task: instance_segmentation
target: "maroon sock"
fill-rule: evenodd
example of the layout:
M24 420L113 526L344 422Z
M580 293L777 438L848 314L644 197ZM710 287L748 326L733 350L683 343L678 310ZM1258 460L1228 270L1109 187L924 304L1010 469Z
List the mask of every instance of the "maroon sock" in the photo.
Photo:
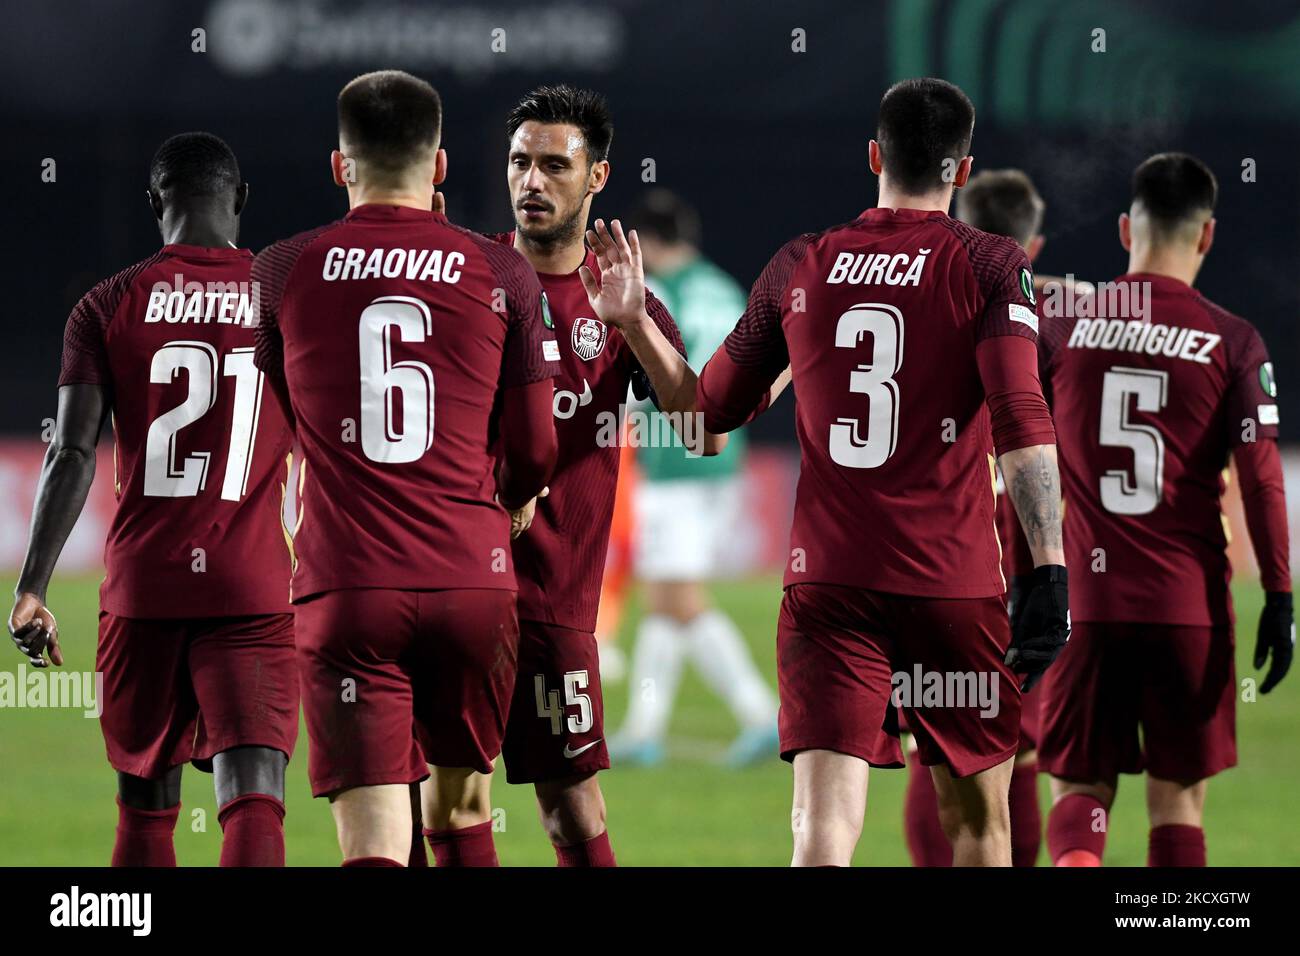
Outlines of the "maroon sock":
M1206 867L1206 847L1203 828L1188 825L1172 824L1152 827L1149 837L1148 867Z
M219 866L224 867L285 867L285 846L283 822L285 807L281 801L271 795L254 793L239 796L221 808L217 817L224 833Z
M427 829L423 831L433 852L436 867L495 867L499 865L493 842L491 820L478 825L454 830L435 831Z
M422 825L418 821L414 824L410 852L407 864L407 868L428 868L429 864L426 852Z
M1079 866L1099 866L1103 855L1108 821L1103 804L1093 796L1075 793L1058 800L1049 813L1047 832L1049 853L1054 865Z
M1013 867L1032 867L1036 864L1041 842L1041 815L1038 799L1037 776L1037 762L1029 762L1014 768L1010 786L1009 799Z
M180 812L180 805L161 810L142 810L127 806L118 798L119 818L111 863L115 867L176 867L173 833Z
M617 866L614 854L606 831L584 842L567 846L555 846L558 867L613 867Z
M384 857L354 857L343 861L342 866L347 868L368 867L393 867L402 868L403 864L394 860Z
M952 847L940 823L937 798L930 769L920 763L919 757L913 754L914 759L908 764L908 780L904 809L904 821L907 843L914 867L950 867L952 863Z

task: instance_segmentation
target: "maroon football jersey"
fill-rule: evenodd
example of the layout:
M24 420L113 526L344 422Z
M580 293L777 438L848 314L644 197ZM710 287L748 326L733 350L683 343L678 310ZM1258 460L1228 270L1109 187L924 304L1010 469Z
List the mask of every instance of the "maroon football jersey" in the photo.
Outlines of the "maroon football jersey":
M1057 425L1065 511L1064 527L1073 619L1096 622L1140 622L1194 626L1220 626L1230 622L1229 567L1219 502L1230 451L1244 440L1276 440L1278 415L1272 369L1263 341L1251 324L1223 310L1177 279L1151 274L1122 275L1107 292L1098 292L1096 311L1117 317L1047 319L1039 345L1043 380ZM1147 302L1143 318L1130 318L1141 300Z
M400 206L370 204L357 207L341 220L275 244L258 255L252 274L259 285L258 366L285 379L306 469L300 496L293 592L295 601L326 590L373 587L404 589L482 588L515 589L507 513L496 501L493 445L498 391L550 379L558 367L558 345L542 322L540 285L527 261L513 249L449 223L442 214Z
M1014 240L984 233L938 212L874 207L849 223L792 240L775 255L755 284L745 313L722 347L731 362L769 382L790 363L796 395L796 425L802 458L785 584L825 583L927 597L989 597L1005 592L994 520L993 445L990 416L976 355L977 344L996 336L1036 337L1037 325L1028 260ZM699 393L707 398L710 375L706 368ZM1041 440L1050 444L1050 427Z
M282 613L288 610L289 556L281 520L282 492L292 440L283 416L254 361L253 303L250 283L251 251L172 244L95 286L74 308L67 323L59 385L94 384L110 388L115 442L113 477L118 504L107 538L101 607L116 616L144 618L203 617Z
M637 398L648 398L650 390L644 373L621 333L596 319L577 270L565 275L538 273L560 351L561 367L556 376L553 408L559 448L548 497L539 499L531 528L514 541L520 618L591 632L595 627L612 518L619 463L618 438L630 384ZM670 313L656 297L646 292L647 311L665 337L685 357L685 346ZM594 253L589 252L585 263L595 276L600 276ZM492 237L500 242L513 245L513 232Z

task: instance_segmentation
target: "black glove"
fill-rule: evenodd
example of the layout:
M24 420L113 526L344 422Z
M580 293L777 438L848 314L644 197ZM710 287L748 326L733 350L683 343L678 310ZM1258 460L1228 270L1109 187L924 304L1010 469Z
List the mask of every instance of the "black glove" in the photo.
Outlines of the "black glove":
M1258 669L1264 667L1271 651L1272 663L1260 689L1262 693L1268 693L1281 682L1288 672L1293 658L1295 637L1292 594L1285 592L1268 592L1259 621L1257 643L1254 656L1254 667Z
M1070 633L1068 602L1068 574L1065 566L1045 565L1035 569L1029 580L1029 586L1016 603L1012 625L1012 641L1004 662L1017 673L1026 675L1021 692L1030 690L1067 643Z
M1023 609L1025 597L1033 586L1033 574L1014 575L1010 580L1007 595L1007 608L1013 634L1016 628L1020 613Z

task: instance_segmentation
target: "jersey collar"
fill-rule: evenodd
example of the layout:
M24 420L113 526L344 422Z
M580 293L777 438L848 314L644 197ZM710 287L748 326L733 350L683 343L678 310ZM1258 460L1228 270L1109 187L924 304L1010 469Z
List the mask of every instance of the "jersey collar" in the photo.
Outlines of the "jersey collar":
M935 217L947 218L946 214L935 210L928 210L905 208L872 207L864 211L858 219L870 222L919 222Z
M422 221L447 222L445 216L430 209L419 209L407 206L377 203L366 203L353 208L346 214L345 219L349 221L357 220L370 221Z
M221 247L207 247L176 243L169 243L162 246L162 252L169 255L186 259L219 260L253 257L252 251L245 248Z

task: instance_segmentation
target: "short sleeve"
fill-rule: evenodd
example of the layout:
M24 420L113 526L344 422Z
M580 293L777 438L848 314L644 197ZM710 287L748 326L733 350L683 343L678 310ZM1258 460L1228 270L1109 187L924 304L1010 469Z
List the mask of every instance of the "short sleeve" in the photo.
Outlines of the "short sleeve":
M496 244L484 245L495 280L504 293L506 334L501 367L500 388L511 388L529 385L556 376L561 370L558 344L551 329L553 324L541 285L534 271L524 258L512 248Z
M259 369L276 379L283 379L283 341L278 322L279 312L288 278L305 244L294 240L286 240L269 246L256 256L252 265L251 276L253 292L253 318L255 347L254 362Z
M814 237L809 233L788 242L773 257L753 285L745 310L735 327L722 344L737 367L774 379L791 363L782 325L782 318L791 280Z
M1039 332L1039 320L1032 273L1025 251L1012 240L1001 236L971 248L969 255L982 298L979 316L976 325L976 342L998 335L1018 335L1036 342Z
M58 383L60 387L73 384L90 384L111 386L112 380L105 335L117 303L111 302L102 283L82 297L72 309L65 327L61 367Z
M1265 345L1257 330L1246 325L1236 348L1229 351L1228 386L1226 397L1226 422L1230 447L1234 447L1251 438L1278 438L1279 414L1274 370Z

